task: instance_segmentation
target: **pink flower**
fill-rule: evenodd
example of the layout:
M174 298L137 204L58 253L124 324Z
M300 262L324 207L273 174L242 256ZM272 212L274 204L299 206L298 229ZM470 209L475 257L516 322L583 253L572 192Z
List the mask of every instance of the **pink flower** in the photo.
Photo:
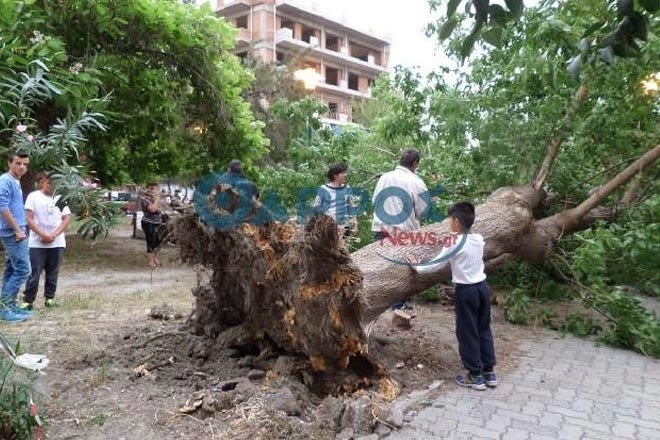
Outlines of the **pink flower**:
M34 140L34 136L32 135L28 135L27 138L29 142L32 142Z
M16 126L16 130L18 133L22 133L26 131L27 130L27 126L19 123L20 124Z

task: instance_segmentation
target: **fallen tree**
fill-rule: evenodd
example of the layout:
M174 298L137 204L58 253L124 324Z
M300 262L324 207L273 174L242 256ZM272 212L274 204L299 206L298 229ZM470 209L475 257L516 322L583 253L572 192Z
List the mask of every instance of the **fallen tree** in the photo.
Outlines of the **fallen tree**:
M535 214L543 204L547 197L541 180L524 187L501 188L490 195L485 202L476 208L476 221L471 231L482 234L486 242L484 257L487 270L492 270L503 263L516 258L542 264L548 261L556 244L562 236L588 228L598 219L613 220L617 213L617 205L607 208L598 206L609 196L624 185L638 173L649 167L660 155L660 144L651 149L611 180L593 192L591 196L574 208L543 218L536 218ZM407 298L439 282L450 280L450 273L448 269L430 275L413 277L407 267L388 263L379 256L381 244L375 243L352 254L353 261L361 270L364 276L363 298L366 305L363 316L365 321L372 320L394 303ZM417 245L413 247L388 247L388 255L402 261L406 253L413 252L423 259L430 259L438 252L437 247ZM447 222L424 227L423 232L433 232L438 236L448 235L450 231Z
M407 266L392 261L403 261L406 254L412 252L426 260L438 252L437 246L400 246L387 240L370 244L349 256L337 238L334 221L324 216L315 216L299 231L294 224L273 222L257 226L245 224L233 229L216 229L206 226L194 212L189 212L171 224L184 261L205 266L210 270L207 279L201 279L194 291L196 303L190 322L195 333L222 340L222 344L258 352L262 357L277 351L299 355L304 361L299 370L312 372L304 376L306 384L319 393L349 392L360 388L377 386L382 394L394 397L398 389L383 367L368 352L364 326L375 319L393 303L407 298L439 282L450 280L449 270L425 276L414 276ZM484 258L489 271L508 260L517 258L540 263L547 261L557 241L564 235L589 227L597 219L613 219L617 209L599 207L600 203L657 160L660 155L660 145L654 147L575 207L544 218L536 218L548 196L543 187L561 142L552 141L535 180L529 186L500 188L477 207L477 219L472 231L482 234L486 241ZM443 236L449 233L447 222L428 225L421 231Z

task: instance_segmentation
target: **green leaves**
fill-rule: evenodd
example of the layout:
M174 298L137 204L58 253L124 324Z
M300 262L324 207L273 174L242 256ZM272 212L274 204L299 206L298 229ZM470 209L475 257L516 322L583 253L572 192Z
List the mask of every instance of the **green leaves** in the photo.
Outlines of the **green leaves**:
M519 20L522 16L524 7L523 2L522 0L505 0L505 3L507 7L513 16L515 20Z
M501 6L497 4L489 5L490 24L499 26L503 28L505 27L509 18L509 13Z
M448 19L453 17L456 11L459 4L460 4L461 0L450 0L448 1L447 10L447 17Z
M471 0L475 8L475 15L477 23L484 23L487 21L488 17L489 0Z
M506 0L507 11L501 4L491 4L490 0L470 0L465 3L464 13L460 14L456 12L461 1L450 0L447 5L447 19L438 25L432 24L427 27L427 35L435 32L439 41L448 40L461 23L466 22L466 18L474 18L471 31L462 37L463 39L458 46L458 54L462 60L466 59L471 53L476 43L481 40L488 44L497 48L502 47L505 41L505 32L510 22L519 20L522 16L524 6L522 0Z
M571 77L576 81L578 81L580 76L580 71L582 67L582 55L578 54L572 58L568 61L568 71Z
M105 185L121 184L127 181L137 182L168 177L192 178L225 166L229 158L239 158L248 164L265 151L266 140L241 94L252 78L230 52L235 44L233 28L217 18L209 5L196 6L182 5L178 0L73 0L54 2L0 0L0 128L13 130L18 121L30 127L30 132L19 139L21 146L34 152L34 165L50 171L53 166L75 168L84 160ZM93 194L79 193L72 181L62 184L71 191L69 197L94 219L80 231L92 237L102 235L109 218ZM99 113L107 116L101 125Z
M610 53L625 58L638 57L641 53L641 49L639 45L635 40L647 41L648 37L648 17L635 10L635 4L634 0L617 0L617 10L621 18L615 30L603 38L600 45L604 49L610 48L605 52L601 51L601 58L607 62ZM658 10L660 6L660 1L656 0L640 1L641 7L652 13Z
M641 6L649 12L654 13L660 10L660 0L639 0Z
M572 33L585 26L584 36L596 35L596 40L600 43L590 48L593 52L582 59L583 64L598 59L611 63L615 57L638 57L642 52L641 42L649 41L649 16L660 10L660 0L616 0L614 8L597 4L587 7L575 0L556 5L557 9L575 10L585 18L589 10L596 19L590 24L585 25L582 18L578 26L563 24L559 18L553 17L549 20L563 25L560 29L567 34L566 38L576 38ZM461 34L462 41L455 44L455 51L463 61L472 53L474 45L480 40L496 48L501 48L506 43L512 23L521 21L525 10L524 0L504 0L505 7L500 3L494 3L487 0L470 0L465 3L464 13L458 14L459 1L448 1L447 19L435 26L429 26L429 32L435 32L440 42L449 39L456 34L462 23L469 23L468 19L473 19L472 29L467 33L464 28ZM539 10L555 8L549 3L543 3L535 8ZM572 59L570 65L577 67L577 61ZM598 35L599 31L609 32L609 34Z
M224 21L218 19L208 5L197 7L170 0L99 1L72 0L53 4L47 12L42 2L36 2L30 10L31 14L39 14L45 25L36 29L46 28L65 44L71 60L63 65L73 79L67 83L65 100L77 102L112 92L112 100L108 103L109 133L96 133L84 151L104 184L119 184L126 180L137 182L180 175L199 176L214 168L223 167L230 158L238 157L248 163L265 151L266 141L258 127L253 127L254 116L241 94L252 78L230 52L234 44L233 29ZM192 127L205 127L196 133Z
M634 0L617 0L617 9L620 15L627 16L633 13L634 9Z
M614 62L614 54L613 50L611 46L606 47L599 50L599 56L601 60L608 64L613 64Z
M502 43L503 31L501 27L493 27L482 33L482 39L489 44L495 47L500 48L502 47Z
M648 32L646 19L638 12L634 12L630 17L631 35L635 38L645 41L647 41Z

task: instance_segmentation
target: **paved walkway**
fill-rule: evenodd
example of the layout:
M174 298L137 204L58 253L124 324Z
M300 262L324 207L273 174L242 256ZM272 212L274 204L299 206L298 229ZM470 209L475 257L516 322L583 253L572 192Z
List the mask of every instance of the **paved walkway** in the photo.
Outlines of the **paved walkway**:
M434 401L432 405L420 411L414 420L387 438L393 440L458 439L543 440L584 440L623 439L660 440L660 362L629 351L597 346L592 342L541 330L533 339L521 342L522 355L518 369L499 376L500 386L480 392L457 387Z

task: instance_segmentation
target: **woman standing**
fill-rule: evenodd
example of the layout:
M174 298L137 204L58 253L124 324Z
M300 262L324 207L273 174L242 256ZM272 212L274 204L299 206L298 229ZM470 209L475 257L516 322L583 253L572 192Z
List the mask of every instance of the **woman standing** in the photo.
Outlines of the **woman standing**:
M141 200L141 207L143 214L141 225L145 235L147 250L148 264L153 269L162 265L158 258L157 253L161 243L160 229L163 223L163 216L159 206L158 184L152 182L148 184L146 189L142 195Z

